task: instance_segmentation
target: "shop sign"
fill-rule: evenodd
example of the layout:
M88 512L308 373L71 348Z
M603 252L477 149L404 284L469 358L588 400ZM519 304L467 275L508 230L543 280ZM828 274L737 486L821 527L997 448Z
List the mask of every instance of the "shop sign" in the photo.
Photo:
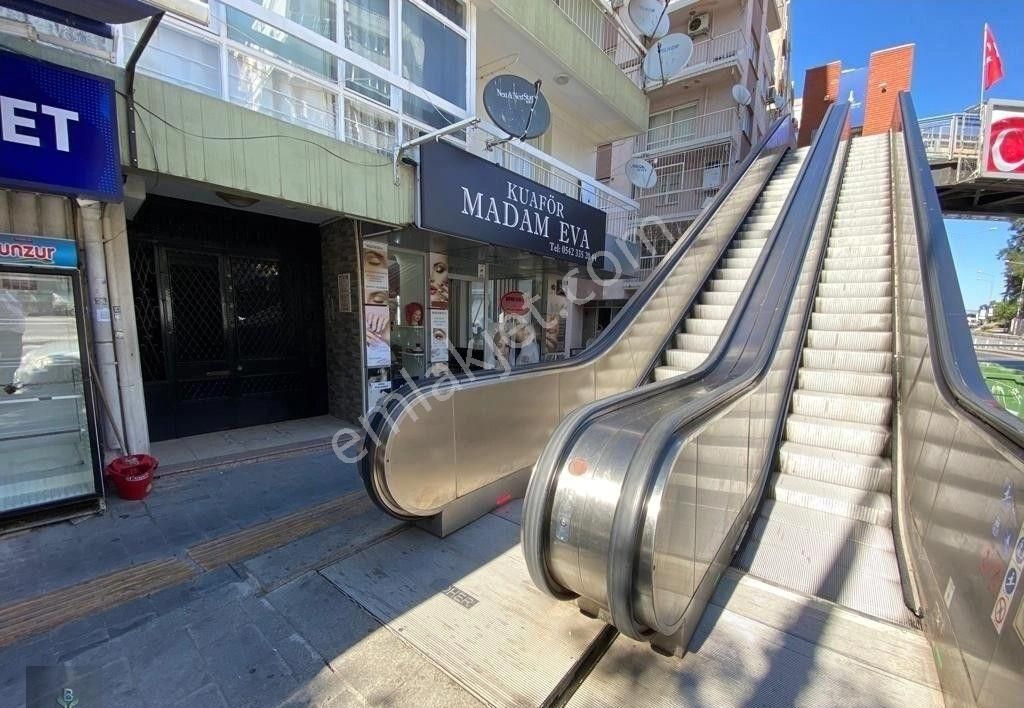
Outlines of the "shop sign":
M533 253L583 265L594 255L605 249L607 216L605 212L444 142L436 141L420 146L420 183L419 224L422 228Z
M515 290L504 293L500 299L500 309L506 314L520 316L528 313L528 304L526 296L522 291Z
M77 267L77 249L75 241L67 239L25 236L8 234L0 234L0 263L8 264L53 267Z
M989 108L984 138L983 177L992 177L1004 179L1024 180L1024 101L996 101L989 101Z
M122 175L120 165L113 81L53 64L0 50L0 185L79 197L90 197L107 201L120 201L122 197Z

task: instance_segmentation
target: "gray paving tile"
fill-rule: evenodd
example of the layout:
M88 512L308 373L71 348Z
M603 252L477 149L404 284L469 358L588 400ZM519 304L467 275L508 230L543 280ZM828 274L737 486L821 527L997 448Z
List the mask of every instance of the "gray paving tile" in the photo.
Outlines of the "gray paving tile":
M169 708L227 708L228 704L217 685L213 684L209 684L198 691L194 693Z
M217 682L224 697L231 706L247 707L255 705L274 705L286 699L299 686L288 667L260 631L253 623L234 627L207 647L200 649L208 670Z
M196 692L212 681L203 658L185 630L161 627L159 631L146 631L148 628L125 635L118 640L122 651L131 658L138 689L141 694L164 705L173 704Z

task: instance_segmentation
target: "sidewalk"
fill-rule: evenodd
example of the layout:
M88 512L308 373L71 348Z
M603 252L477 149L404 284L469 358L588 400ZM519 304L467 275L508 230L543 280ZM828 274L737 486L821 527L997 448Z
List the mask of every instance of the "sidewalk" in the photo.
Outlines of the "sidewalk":
M352 466L341 463L330 451L158 479L151 497L142 503L112 499L105 515L28 530L0 539L0 685L0 707L24 705L26 666L71 666L86 692L91 681L102 689L102 706L177 705L275 705L294 698L298 705L320 704L319 696L355 691L360 701L341 700L337 705L357 704L378 694L350 677L338 684L331 663L342 647L368 641L386 655L407 656L409 672L438 672L416 654L336 590L326 599L326 582L314 571L388 535L403 525L372 507ZM438 700L437 705L461 705L460 700ZM385 693L401 690L389 678Z

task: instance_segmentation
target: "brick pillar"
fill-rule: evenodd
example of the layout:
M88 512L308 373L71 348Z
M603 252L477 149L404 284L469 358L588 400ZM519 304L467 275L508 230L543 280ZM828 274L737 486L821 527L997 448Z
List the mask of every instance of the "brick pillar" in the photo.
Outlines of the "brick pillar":
M914 48L913 43L874 52L870 56L866 89L864 122L862 135L866 136L888 132L890 128L899 91L909 90L911 85Z
M362 283L359 239L355 221L348 219L340 219L321 227L321 240L328 408L331 415L350 422L356 422L363 413L364 375L362 349ZM342 313L339 300L339 275L349 274L351 311Z
M838 60L825 65L806 70L802 98L802 110L798 136L798 147L804 147L810 145L815 131L820 127L827 109L838 97L841 69L841 64Z

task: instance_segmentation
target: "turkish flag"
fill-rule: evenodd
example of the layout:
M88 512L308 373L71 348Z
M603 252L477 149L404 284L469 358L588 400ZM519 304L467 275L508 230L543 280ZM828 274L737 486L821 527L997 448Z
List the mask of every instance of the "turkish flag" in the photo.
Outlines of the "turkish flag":
M1001 57L993 34L986 23L984 27L983 80L984 89L987 90L998 81L1004 77L1004 72Z

